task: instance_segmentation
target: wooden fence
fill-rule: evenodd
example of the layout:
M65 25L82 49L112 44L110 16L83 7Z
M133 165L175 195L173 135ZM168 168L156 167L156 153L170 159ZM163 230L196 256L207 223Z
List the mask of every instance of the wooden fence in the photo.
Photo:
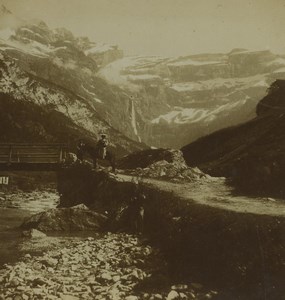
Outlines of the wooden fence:
M0 144L0 170L19 170L40 169L47 170L51 169L55 169L63 163L66 156L67 148L66 144L45 144L23 143L9 143L4 144Z

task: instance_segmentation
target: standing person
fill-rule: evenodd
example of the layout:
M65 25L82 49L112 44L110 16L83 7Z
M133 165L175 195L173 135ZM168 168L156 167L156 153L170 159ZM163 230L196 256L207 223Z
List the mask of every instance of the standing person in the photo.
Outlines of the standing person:
M84 154L86 145L83 140L79 140L77 147L77 154L76 152L77 158L78 160L83 161Z
M102 159L106 159L107 151L107 147L109 144L109 140L108 142L107 135L105 133L101 133L101 137L97 144L98 152L100 158Z

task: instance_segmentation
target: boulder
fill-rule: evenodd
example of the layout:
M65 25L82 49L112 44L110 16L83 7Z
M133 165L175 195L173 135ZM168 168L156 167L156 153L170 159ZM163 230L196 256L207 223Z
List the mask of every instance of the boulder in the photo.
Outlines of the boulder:
M32 229L34 228L30 229L25 231L23 231L22 235L23 233L23 236L30 238L41 238L46 237L46 234L36 229Z
M45 232L50 231L71 231L94 230L99 231L103 229L106 224L107 217L103 215L91 210L84 205L82 204L76 206L68 208L57 208L48 210L34 215L28 219L20 226L25 229L37 229Z
M133 295L129 295L131 296L128 296L124 299L129 300L138 300L138 297Z
M179 299L180 298L178 292L173 290L171 291L170 291L166 299L169 300Z

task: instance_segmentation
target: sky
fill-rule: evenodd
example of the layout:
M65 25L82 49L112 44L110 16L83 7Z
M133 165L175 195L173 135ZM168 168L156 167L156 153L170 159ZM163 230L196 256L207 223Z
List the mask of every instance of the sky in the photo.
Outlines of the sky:
M257 50L268 49L277 54L285 54L285 0L0 0L0 4L3 4L16 15L25 19L35 18L44 20L51 28L64 27L70 30L77 36L88 36L92 41L116 44L122 49L126 55L144 55L177 56L201 53L229 52L234 48L244 48Z

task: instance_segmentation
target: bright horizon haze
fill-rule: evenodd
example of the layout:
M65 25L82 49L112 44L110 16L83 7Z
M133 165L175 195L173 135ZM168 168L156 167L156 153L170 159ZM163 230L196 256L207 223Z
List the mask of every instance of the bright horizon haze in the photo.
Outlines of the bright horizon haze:
M17 16L26 19L36 18L45 21L51 28L64 27L70 30L77 36L88 36L92 41L105 43L116 44L128 55L144 55L177 56L201 53L209 53L228 52L235 48L243 48L261 50L268 49L277 54L285 54L285 37L283 32L285 27L285 0L279 0L152 0L0 0L0 4L3 4Z

